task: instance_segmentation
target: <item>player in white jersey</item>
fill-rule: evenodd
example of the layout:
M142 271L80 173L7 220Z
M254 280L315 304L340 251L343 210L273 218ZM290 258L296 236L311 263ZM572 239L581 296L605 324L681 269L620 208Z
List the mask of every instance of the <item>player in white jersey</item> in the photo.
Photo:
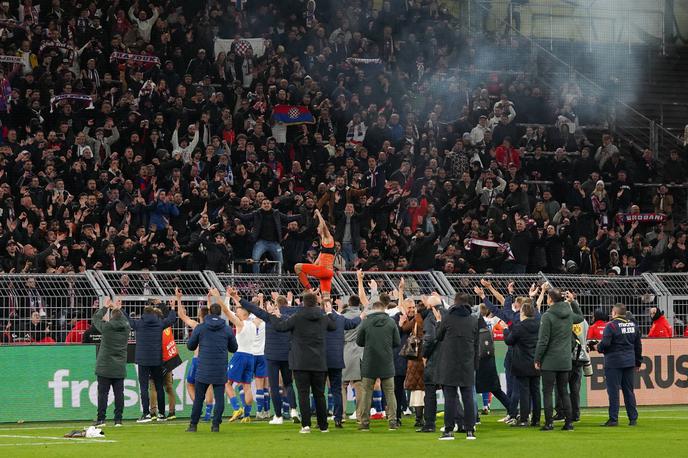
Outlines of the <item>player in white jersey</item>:
M270 403L269 390L267 386L267 362L264 355L266 334L266 324L261 320L252 315L251 317L257 325L256 330L256 338L254 352L254 382L256 390L255 396L256 406L256 419L269 419L270 415ZM260 307L264 309L264 298L262 293L257 297Z

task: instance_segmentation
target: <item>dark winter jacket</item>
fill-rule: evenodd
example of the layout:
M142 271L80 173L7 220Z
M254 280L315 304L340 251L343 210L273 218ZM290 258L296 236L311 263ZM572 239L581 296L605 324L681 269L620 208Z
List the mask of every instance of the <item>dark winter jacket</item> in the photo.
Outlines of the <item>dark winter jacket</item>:
M604 329L602 339L597 345L597 350L604 355L604 368L621 368L640 367L642 360L642 347L640 331L636 323L623 318L617 317L608 323Z
M225 384L227 380L227 369L228 353L237 351L238 345L235 337L225 321L219 315L208 315L194 330L187 343L187 348L192 351L199 349L196 380L203 383L212 384Z
M478 319L471 314L470 306L465 304L458 304L451 307L447 314L442 320L436 338L441 342L442 348L439 369L439 384L456 387L469 387L475 385L475 374L478 363Z
M327 333L327 363L328 369L342 369L345 367L344 356L344 335L346 330L350 330L356 328L361 322L361 318L357 317L350 319L338 313L334 312L330 315L336 324L336 329L332 330Z
M394 349L400 345L400 338L398 326L394 320L382 311L377 311L369 314L358 329L357 344L364 349L363 357L361 365L361 376L365 378L380 379L393 377L395 374L394 359Z
M108 321L103 321L103 317L108 310L105 308L101 308L94 315L92 319L92 324L95 329L102 334L96 362L95 375L108 378L118 379L126 377L127 351L128 340L131 328L126 318L123 314L118 318L112 318Z
M337 325L330 313L326 314L318 307L304 307L287 319L281 319L274 316L270 316L270 323L275 330L282 332L291 332L292 338L291 347L289 353L289 366L292 371L327 371L327 352L326 337L327 331L334 331Z
M423 356L426 360L424 375L424 380L425 384L432 384L437 385L439 377L439 362L441 358L441 346L437 339L437 332L440 323L437 322L434 315L429 309L423 312L423 341L422 348ZM440 307L438 310L442 316L446 315L446 309Z
M536 376L540 373L534 368L534 357L537 344L540 324L539 320L533 318L517 322L504 331L504 341L512 350L511 370L514 376Z
M574 323L580 323L584 320L577 302L570 303L562 301L552 304L542 316L535 356L535 361L541 363L541 371L570 371L572 367L572 328Z
M131 327L136 333L136 337L135 360L136 364L144 366L162 366L162 331L176 322L177 316L175 310L170 310L168 314L164 319L160 318L154 313L144 313L140 319L133 319L129 316L129 322Z

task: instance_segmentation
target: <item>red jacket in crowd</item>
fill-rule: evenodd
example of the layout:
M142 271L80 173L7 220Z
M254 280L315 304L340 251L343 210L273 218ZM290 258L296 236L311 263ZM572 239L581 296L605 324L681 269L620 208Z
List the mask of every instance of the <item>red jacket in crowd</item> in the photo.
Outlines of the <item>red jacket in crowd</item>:
M673 337L673 331L671 326L665 316L661 315L655 320L653 322L647 337L652 338L668 338Z
M505 168L508 168L509 164L513 163L517 169L521 169L521 164L520 153L518 149L512 147L510 148L506 148L502 145L501 145L495 149L496 156L496 160L499 165Z
M595 340L599 341L602 340L603 334L604 329L607 324L607 321L597 320L589 327L587 336L587 340Z

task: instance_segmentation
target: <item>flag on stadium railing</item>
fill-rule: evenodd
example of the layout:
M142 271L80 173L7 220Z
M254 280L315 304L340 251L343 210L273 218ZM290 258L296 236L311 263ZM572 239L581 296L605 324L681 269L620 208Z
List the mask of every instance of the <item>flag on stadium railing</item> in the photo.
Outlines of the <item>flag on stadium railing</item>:
M311 124L315 122L314 116L310 112L306 106L276 105L273 109L272 117L274 121L288 125L303 124Z
M658 223L662 223L666 221L667 217L665 214L657 213L639 213L635 214L629 213L618 213L616 216L617 221L619 224L624 223L642 222Z
M182 361L177 348L172 328L168 327L163 331L162 338L162 350L163 368L166 372L170 372L180 365L181 365Z

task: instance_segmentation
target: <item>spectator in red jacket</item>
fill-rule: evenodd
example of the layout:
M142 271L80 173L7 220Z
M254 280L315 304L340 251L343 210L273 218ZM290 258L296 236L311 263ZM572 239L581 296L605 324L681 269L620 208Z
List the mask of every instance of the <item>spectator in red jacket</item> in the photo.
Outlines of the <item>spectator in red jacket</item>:
M649 311L652 322L650 330L647 337L652 338L669 338L673 337L673 331L672 327L667 319L664 315L664 312L656 307L651 307Z
M510 164L514 164L519 171L521 167L521 162L520 153L518 149L512 147L511 137L505 137L501 145L495 149L497 163L503 168L508 169Z
M587 340L595 340L600 341L602 338L604 329L607 324L608 320L608 314L603 309L599 308L593 312L594 323L589 327L587 336Z

